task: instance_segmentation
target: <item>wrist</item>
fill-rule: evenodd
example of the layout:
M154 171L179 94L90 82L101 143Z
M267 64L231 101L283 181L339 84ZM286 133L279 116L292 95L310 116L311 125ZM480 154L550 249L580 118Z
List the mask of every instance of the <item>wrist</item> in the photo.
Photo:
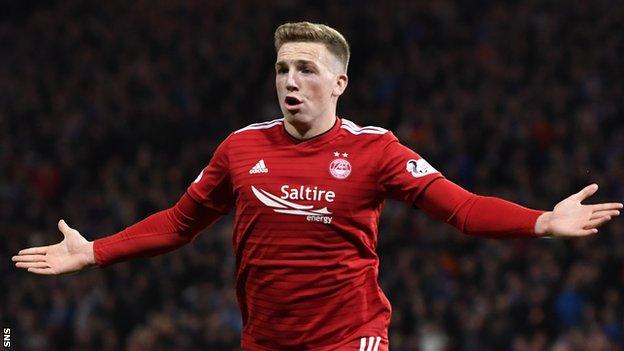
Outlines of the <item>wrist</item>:
M85 268L88 268L97 265L97 263L95 257L93 245L94 241L88 241L82 246L81 250L85 260L86 266Z
M542 213L536 220L534 231L537 237L541 237L550 235L550 227L549 229L550 219L553 213L550 211Z

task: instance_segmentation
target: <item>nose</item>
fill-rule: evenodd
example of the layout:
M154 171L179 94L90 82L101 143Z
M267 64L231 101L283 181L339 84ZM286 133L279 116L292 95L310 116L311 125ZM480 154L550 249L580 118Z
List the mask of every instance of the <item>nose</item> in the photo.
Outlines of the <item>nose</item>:
M295 72L292 71L294 70L290 70L288 74L287 80L286 83L286 89L290 92L299 90L298 89L298 85L295 78Z

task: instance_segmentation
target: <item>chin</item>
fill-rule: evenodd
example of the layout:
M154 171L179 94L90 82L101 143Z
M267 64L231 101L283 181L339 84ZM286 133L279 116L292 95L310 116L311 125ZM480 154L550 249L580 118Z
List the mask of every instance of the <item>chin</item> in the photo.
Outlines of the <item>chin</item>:
M287 121L293 124L308 123L312 121L312 118L305 114L300 111L294 113L287 110L286 111L282 111L284 112L284 116Z

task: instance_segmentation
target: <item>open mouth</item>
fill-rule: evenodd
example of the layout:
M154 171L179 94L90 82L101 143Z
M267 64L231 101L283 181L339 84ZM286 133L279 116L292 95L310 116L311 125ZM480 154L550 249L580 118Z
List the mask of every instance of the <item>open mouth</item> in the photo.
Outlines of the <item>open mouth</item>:
M288 110L295 110L300 108L303 102L299 99L293 96L287 96L285 99L285 104Z

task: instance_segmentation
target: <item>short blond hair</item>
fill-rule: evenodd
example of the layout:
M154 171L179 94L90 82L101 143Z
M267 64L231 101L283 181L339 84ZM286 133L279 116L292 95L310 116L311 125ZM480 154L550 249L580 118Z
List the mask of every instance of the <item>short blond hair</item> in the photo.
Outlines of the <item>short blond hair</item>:
M312 42L324 44L328 51L337 57L341 63L346 74L350 56L350 51L349 44L341 33L334 29L326 25L307 22L297 22L295 23L286 23L279 26L276 30L274 36L274 41L276 52L278 52L282 45L289 42Z

